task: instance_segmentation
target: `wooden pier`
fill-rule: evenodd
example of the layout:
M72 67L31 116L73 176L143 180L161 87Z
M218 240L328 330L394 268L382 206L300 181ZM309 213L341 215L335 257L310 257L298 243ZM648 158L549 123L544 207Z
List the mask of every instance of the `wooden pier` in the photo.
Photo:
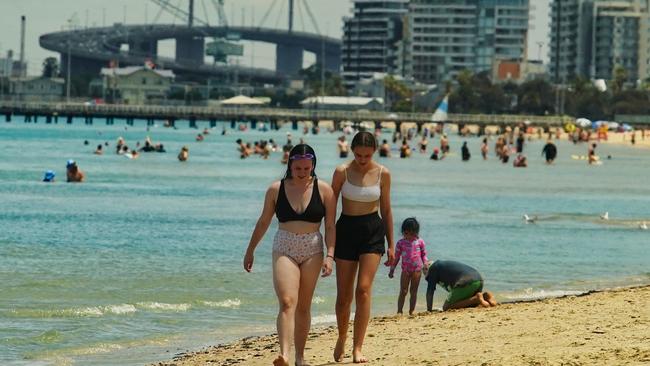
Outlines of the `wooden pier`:
M173 125L180 120L189 121L191 127L197 121L209 121L214 126L218 122L248 122L252 123L265 122L273 126L279 123L309 121L317 125L321 121L330 121L335 123L350 122L357 124L362 122L379 124L383 122L392 122L398 124L408 122L420 125L433 122L431 113L401 113L374 111L340 111L309 109L289 109L246 107L212 107L178 106L132 105L72 103L24 102L0 101L0 115L4 116L5 122L11 122L12 115L24 115L26 121L36 121L40 118L47 123L57 123L61 118L70 124L73 118L84 118L86 124L92 124L95 119L105 120L107 124L113 124L114 119L125 119L128 124L133 124L135 120L145 120L149 125L157 121L166 121ZM497 126L515 126L525 122L528 125L546 128L564 125L575 120L571 117L548 116L508 115L450 114L444 123L452 123L460 125Z

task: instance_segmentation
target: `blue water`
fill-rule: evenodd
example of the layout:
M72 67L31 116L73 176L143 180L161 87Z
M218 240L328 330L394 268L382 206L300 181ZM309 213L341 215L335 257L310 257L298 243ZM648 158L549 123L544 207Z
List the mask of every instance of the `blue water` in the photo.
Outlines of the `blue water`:
M11 124L0 121L0 364L136 365L172 358L175 353L246 336L273 332L277 305L271 282L270 251L274 223L257 250L254 272L246 275L241 268L241 257L260 211L266 186L283 175L279 152L266 161L256 157L240 161L234 141L273 138L283 144L288 128L275 132L233 132L221 137L219 127L201 143L193 141L198 131L181 125L177 130L153 127L147 132L142 121L125 131L125 124L88 126L77 120L73 125L25 124L15 116ZM650 231L638 230L638 221L650 220L650 150L608 145L599 146L599 154L614 157L596 168L569 156L586 154L586 146L558 142L560 157L554 166L545 166L539 153L543 142L533 141L526 146L531 167L519 170L497 162L492 153L488 162L479 159L479 139L468 139L474 159L462 164L458 153L436 163L417 153L409 160L394 158L381 160L393 173L392 199L396 230L406 216L417 216L431 257L460 260L478 267L500 300L530 299L611 287L650 283ZM317 174L328 181L339 160L335 150L337 134L304 135L319 155ZM315 325L334 321L335 279L320 280L313 310ZM382 267L375 283L374 314L394 312L398 282L387 278L387 269ZM112 153L117 136L123 136L131 147L148 136L164 144L168 152L143 154L135 161ZM74 158L87 176L87 183L65 184L65 160ZM56 169L58 181L53 184L39 182L45 169ZM184 144L190 148L190 161L180 164L175 156ZM103 156L92 155L95 146L107 140L111 145ZM537 224L526 225L521 218L524 213L541 217ZM459 150L460 140L452 135L452 151ZM441 305L444 293L436 293L435 305ZM608 210L611 220L599 220L599 215ZM294 141L303 134L293 130ZM425 309L420 296L419 310Z

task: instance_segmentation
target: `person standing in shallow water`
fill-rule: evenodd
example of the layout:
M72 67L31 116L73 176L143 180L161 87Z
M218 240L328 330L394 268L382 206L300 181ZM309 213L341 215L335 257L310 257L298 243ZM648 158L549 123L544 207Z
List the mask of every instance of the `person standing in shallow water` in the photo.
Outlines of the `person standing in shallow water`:
M543 148L542 153L545 157L547 165L548 164L552 164L556 158L557 154L557 148L556 146L551 139L549 139L546 144Z
M372 286L382 255L387 252L387 260L384 264L390 266L394 261L393 222L390 200L391 175L388 169L373 161L372 157L377 149L376 138L370 132L359 132L354 137L351 144L354 160L336 167L331 184L336 202L341 194L342 210L341 215L336 225L336 248L335 252L337 287L336 312L338 331L338 336L333 355L336 362L343 361L351 310L352 300L356 301L355 315L353 329L353 346L352 357L354 363L369 362L362 352L363 344L370 316ZM388 249L385 248L385 241L388 241Z
M467 145L467 142L463 142L463 144L461 150L462 161L469 161L471 157L471 155L469 149Z
M295 347L295 365L305 365L304 352L311 323L311 303L319 272L325 277L331 274L334 255L336 203L332 189L328 184L317 179L315 172L316 158L314 150L308 145L300 144L291 149L284 179L275 182L267 189L263 209L255 227L243 260L244 269L248 272L252 271L254 260L254 251L266 232L275 214L279 222L273 245L273 283L279 303L279 311L277 319L277 327L280 346L280 353L273 363L276 366L288 366L292 339ZM320 232L321 221L325 219L325 241L327 249L325 259L323 259L323 238Z

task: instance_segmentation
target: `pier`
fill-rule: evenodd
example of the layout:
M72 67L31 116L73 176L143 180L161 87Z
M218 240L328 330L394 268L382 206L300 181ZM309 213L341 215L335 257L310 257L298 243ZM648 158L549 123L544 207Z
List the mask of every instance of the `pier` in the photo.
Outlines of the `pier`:
M459 114L448 114L447 120L433 122L431 113L399 113L379 111L354 111L307 109L288 109L245 107L213 107L179 106L131 105L72 103L29 102L20 102L2 101L0 105L0 112L5 122L11 122L12 116L17 115L25 116L25 122L38 122L39 118L47 123L58 123L61 118L69 124L75 118L84 118L86 124L93 124L94 120L104 120L106 124L113 124L114 119L125 119L131 126L135 120L144 120L151 125L156 121L166 121L173 125L180 120L188 121L191 127L195 127L196 121L209 121L213 127L218 122L241 122L255 124L259 122L269 123L273 127L280 123L295 123L308 121L316 125L323 120L333 122L338 126L341 122L362 123L373 123L377 126L384 122L392 122L399 125L406 122L421 125L431 123L451 123L460 125L495 126L516 126L524 122L528 125L545 128L562 126L566 123L575 121L572 117L550 116Z

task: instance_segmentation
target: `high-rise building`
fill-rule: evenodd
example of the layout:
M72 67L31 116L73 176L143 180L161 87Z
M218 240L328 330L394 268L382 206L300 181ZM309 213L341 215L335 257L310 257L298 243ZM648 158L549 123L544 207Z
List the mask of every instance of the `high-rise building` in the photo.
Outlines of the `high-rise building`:
M409 0L353 0L353 17L344 18L342 56L343 79L346 87L352 88L357 81L364 78L370 78L375 73L394 73L397 68L398 48L398 43L402 38L402 22L408 10Z
M564 83L578 76L594 79L612 79L616 66L622 66L627 72L628 80L646 79L649 75L649 51L650 33L649 0L554 0L551 7L550 54L550 65L549 70L555 82Z
M451 79L465 68L474 72L491 71L495 62L501 59L515 59L522 60L526 59L529 18L529 0L411 0L408 19L409 50L408 56L412 62L405 63L411 68L409 74L417 80L426 83L439 83Z

